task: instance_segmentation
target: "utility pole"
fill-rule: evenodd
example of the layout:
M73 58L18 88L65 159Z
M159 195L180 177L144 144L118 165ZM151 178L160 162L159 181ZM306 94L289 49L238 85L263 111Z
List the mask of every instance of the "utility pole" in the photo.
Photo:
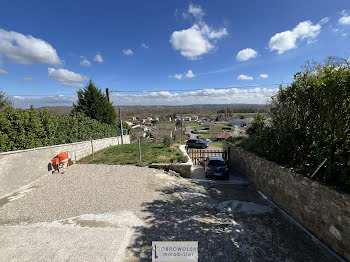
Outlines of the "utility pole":
M139 151L139 161L141 162L142 161L141 154L141 144L140 139L141 141L140 137L138 137Z
M184 143L183 142L183 118L181 113L181 133L180 138L181 140L180 144Z
M107 101L110 102L110 97L109 88L106 88L106 93Z
M120 122L121 136L121 143L123 146L123 130L122 121L121 114L120 105L119 107L119 116Z

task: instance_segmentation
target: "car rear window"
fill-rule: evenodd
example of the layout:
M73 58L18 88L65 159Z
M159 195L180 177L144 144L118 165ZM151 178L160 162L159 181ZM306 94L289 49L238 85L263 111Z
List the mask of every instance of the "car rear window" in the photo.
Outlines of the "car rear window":
M210 160L209 163L209 165L217 167L222 166L226 166L225 162L220 160Z

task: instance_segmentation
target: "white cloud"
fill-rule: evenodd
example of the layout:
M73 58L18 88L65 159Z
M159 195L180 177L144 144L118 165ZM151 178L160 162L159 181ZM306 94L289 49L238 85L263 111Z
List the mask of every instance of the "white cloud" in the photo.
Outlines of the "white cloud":
M339 24L344 25L350 25L350 15L347 14L345 10L344 10L341 12L342 16L339 20L338 19Z
M185 75L186 78L194 78L195 76L195 74L191 71L193 70L188 70L186 74Z
M56 50L48 43L42 39L36 38L30 35L24 35L20 33L12 31L7 31L0 28L0 54L6 56L11 59L21 64L30 64L37 63L53 65L61 65L62 61L57 54Z
M194 16L195 18L200 19L205 15L205 13L200 6L195 6L197 5L190 4L188 8L188 13Z
M271 37L269 44L270 51L277 50L279 55L288 50L293 49L297 47L297 40L301 40L308 39L309 44L318 36L320 32L322 27L321 25L327 22L328 18L326 17L318 23L314 25L311 21L307 21L301 22L293 29L278 33Z
M147 44L143 43L141 43L141 47L145 48L146 49L150 48L149 47Z
M101 55L102 54L96 54L94 58L92 59L96 62L101 63L104 61Z
M251 76L246 75L242 74L241 74L236 78L239 80L252 80L255 79Z
M264 104L270 100L271 96L276 94L278 92L278 88L273 88L269 89L263 88L257 88L245 89L231 88L229 89L206 89L181 93L171 93L166 91L152 92L145 94L125 94L120 93L111 95L111 101L116 102L120 105L178 105L205 104L232 104L236 103L259 104ZM38 98L22 97L9 97L15 107L28 107L33 104L36 107L58 105L63 105L70 106L77 100L76 96L55 96Z
M260 74L260 78L261 78L265 79L269 77L269 75L267 74Z
M130 49L124 49L121 51L125 54L123 55L133 55L133 51Z
M8 72L3 69L0 68L0 75L3 74L8 74Z
M82 88L84 87L84 85L80 83L73 83L67 82L63 82L62 85L66 87Z
M80 82L88 79L88 78L84 76L73 72L66 69L62 69L48 68L48 76L53 79L63 82Z
M80 63L81 67L82 66L90 67L91 66L91 62L88 60L83 56L79 57L82 59L83 59Z
M190 28L179 31L174 31L171 36L170 42L174 50L179 51L185 57L189 59L193 60L204 54L208 53L210 51L214 48L214 42L209 40L215 39L219 39L228 34L226 28L223 28L219 30L215 30L211 28L207 25L202 22L201 23L195 24Z
M249 48L245 48L247 49L244 49L238 52L237 56L236 57L237 60L240 61L246 61L253 58L257 57L258 53L253 49Z
M173 77L179 80L181 80L183 76L181 75L183 74L175 74Z
M29 77L25 77L23 80L27 82L35 82L35 80L33 78Z

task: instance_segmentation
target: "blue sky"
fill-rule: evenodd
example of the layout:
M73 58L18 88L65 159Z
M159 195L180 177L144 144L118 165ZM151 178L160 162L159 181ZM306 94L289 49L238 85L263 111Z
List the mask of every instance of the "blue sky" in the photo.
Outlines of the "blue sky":
M293 76L307 60L321 61L329 56L350 58L350 4L349 0L327 1L282 1L278 0L268 1L164 1L25 1L3 1L0 11L0 89L9 95L15 106L28 106L69 105L75 101L75 91L87 83L87 79L92 78L96 85L102 89L129 91L122 93L113 93L112 99L115 105L155 105L160 104L173 105L211 103L265 103L276 90L276 84L292 82ZM146 91L142 93L130 92L136 90ZM177 89L189 91L165 91Z

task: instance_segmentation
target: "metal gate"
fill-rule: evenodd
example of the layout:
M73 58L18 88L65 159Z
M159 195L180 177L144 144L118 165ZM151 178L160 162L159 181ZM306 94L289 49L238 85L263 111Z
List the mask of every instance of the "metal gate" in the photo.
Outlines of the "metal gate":
M193 165L203 165L204 160L208 157L221 157L225 160L227 160L227 151L225 150L190 150L189 148L188 153L188 154L191 159L193 163Z

